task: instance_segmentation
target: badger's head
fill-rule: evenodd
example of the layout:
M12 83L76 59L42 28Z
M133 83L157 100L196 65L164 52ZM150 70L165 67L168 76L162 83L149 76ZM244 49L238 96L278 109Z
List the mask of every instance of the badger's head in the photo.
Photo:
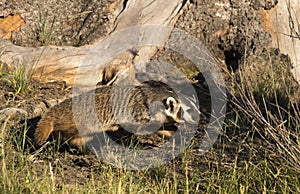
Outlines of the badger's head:
M158 100L151 103L149 106L150 121L140 126L136 132L136 134L147 135L155 132L159 129L164 126L166 127L178 124L185 122L193 122L192 117L188 112L185 106L184 105L182 106L181 102L173 96L169 96L161 101Z
M174 91L171 87L161 82L149 81L144 85L142 89L143 93L146 97L144 103L147 110L149 119L147 123L143 124L139 127L139 131L143 134L150 134L151 132L155 132L160 128L164 126L176 125L184 122L195 123L194 116L192 115L194 111L190 111L193 110L189 105L189 103L184 104L185 99L181 100Z
M177 99L171 96L170 96L161 101L156 101L150 105L149 109L150 109L151 120L154 121L158 122L165 125L178 123L189 122L193 123L195 122L192 115L189 112L190 108L183 104Z

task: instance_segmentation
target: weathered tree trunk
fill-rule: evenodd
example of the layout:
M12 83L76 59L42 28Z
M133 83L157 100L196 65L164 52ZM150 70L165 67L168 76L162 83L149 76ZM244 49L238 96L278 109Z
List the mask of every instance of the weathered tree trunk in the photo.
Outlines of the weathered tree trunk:
M19 64L25 65L29 73L33 73L33 78L42 82L59 81L66 81L66 83L71 85L74 84L75 76L78 84L78 80L83 80L82 84L95 84L93 83L89 83L89 76L97 71L99 79L96 81L101 81L104 79L111 79L104 77L103 69L108 72L104 74L113 76L117 71L124 70L129 67L128 63L118 64L114 62L111 70L109 67L97 66L87 59L89 59L94 48L100 48L94 46L101 45L103 40L106 48L114 47L115 41L117 41L108 37L94 44L80 47L60 46L47 46L35 48L23 47L17 46L6 40L0 38L0 61L6 64L10 70L11 70ZM116 3L124 6L122 10L115 14L115 25L110 34L112 34L133 26L156 25L165 25L173 27L186 2L187 1L181 0L166 1L162 0L133 0L123 1L117 0ZM135 58L134 63L138 63L142 61L148 61L155 52L157 48L151 47L145 48L134 48L136 49L135 53L138 53L138 57ZM155 37L159 39L166 41L170 32L160 34L161 37ZM123 61L130 60L132 55L122 55ZM146 32L143 37L137 37L137 39L146 39L149 37L145 37ZM113 52L113 50L109 50L108 52ZM78 70L80 66L80 72ZM114 71L113 73L108 71Z
M281 52L289 55L293 64L293 68L292 71L296 80L300 83L300 5L299 0L279 0L277 5L273 9L269 10L265 10L263 16L265 20L265 29L271 34L272 38L272 46L280 49Z

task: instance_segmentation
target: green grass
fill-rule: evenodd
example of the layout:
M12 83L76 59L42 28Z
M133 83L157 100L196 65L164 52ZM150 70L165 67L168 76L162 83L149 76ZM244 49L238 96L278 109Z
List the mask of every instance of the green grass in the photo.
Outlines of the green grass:
M1 125L1 163L0 190L4 193L175 193L294 193L300 192L299 181L299 173L289 166L276 152L272 152L263 145L257 145L255 142L256 129L244 129L244 132L240 132L240 127L241 123L236 123L237 117L229 117L225 126L225 132L230 129L232 137L227 137L223 134L210 152L203 156L193 155L194 151L191 147L188 149L176 159L167 164L157 168L140 171L132 171L124 169L118 169L111 165L98 161L89 166L90 171L84 174L83 182L76 182L81 173L81 167L69 168L75 164L70 160L69 154L59 153L56 148L45 149L41 152L34 155L28 151L24 145L24 136L27 129L26 125L21 129L24 133L16 135L14 132L7 130L5 121ZM68 177L70 179L76 180L71 183L68 181L61 181ZM70 176L70 169L73 171L74 175ZM43 159L38 158L43 155ZM235 132L231 132L235 128Z
M7 72L3 70L3 64L0 63L0 82L7 83L11 91L9 93L12 95L13 99L14 100L16 96L20 95L21 94L27 94L27 93L29 90L31 84L32 78L32 72L28 71L27 73L26 69L26 65L24 64L18 64L15 68L13 72Z
M54 23L56 22L56 18L55 17L51 18L49 18L48 13L44 10L46 10L45 7L47 6L47 2L43 0L42 0L38 3L40 3L39 18L39 22L36 30L37 40L41 45L46 46L52 44L55 39Z
M39 27L37 31L37 40L43 45L50 45L54 40L54 36L53 25L55 21L55 19L54 17L50 23L48 18L46 14L43 14L41 20Z

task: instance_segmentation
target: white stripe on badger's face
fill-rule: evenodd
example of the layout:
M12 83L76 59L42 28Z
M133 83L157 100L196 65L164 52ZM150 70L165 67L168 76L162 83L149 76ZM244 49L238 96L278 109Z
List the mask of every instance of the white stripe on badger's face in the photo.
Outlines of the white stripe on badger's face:
M182 107L181 105L183 112L183 116L182 116L184 120L190 123L194 123L197 121L193 120L192 115L187 111L190 110L191 110L191 108L184 104L182 104Z
M188 101L191 106L187 106L186 103L181 102L181 107L183 111L183 116L182 116L184 120L190 123L198 124L196 120L193 119L193 115L192 114L197 117L195 114L200 114L200 111L196 104L197 101L195 96L191 97L185 100L189 100ZM192 111L189 111L190 110Z

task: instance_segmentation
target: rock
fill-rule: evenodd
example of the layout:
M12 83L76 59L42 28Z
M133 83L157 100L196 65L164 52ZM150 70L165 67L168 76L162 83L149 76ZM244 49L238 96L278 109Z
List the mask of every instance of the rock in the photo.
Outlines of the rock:
M5 38L3 39L11 40L12 36L12 32L15 31L20 31L21 26L26 22L20 17L21 16L17 14L15 15L10 15L5 18L0 18L0 38Z
M16 117L26 118L28 114L24 109L14 108L7 108L0 110L0 121L2 121L8 118L9 117L18 116Z

